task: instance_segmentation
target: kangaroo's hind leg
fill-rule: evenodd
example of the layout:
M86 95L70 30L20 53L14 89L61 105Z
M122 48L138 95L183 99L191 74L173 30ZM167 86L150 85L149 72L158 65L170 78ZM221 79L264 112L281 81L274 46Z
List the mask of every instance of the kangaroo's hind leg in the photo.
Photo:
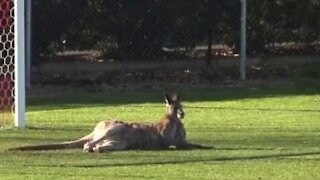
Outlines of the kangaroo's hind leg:
M123 141L122 141L107 140L100 144L97 144L93 149L94 152L104 152L118 150L125 150L127 147L127 142Z
M124 124L120 123L113 123L115 124L111 124L106 127L102 128L95 128L94 132L94 136L92 141L88 142L84 145L83 150L86 152L93 152L95 147L96 146L102 142L113 137L113 136L117 136L121 135L121 131L125 128Z

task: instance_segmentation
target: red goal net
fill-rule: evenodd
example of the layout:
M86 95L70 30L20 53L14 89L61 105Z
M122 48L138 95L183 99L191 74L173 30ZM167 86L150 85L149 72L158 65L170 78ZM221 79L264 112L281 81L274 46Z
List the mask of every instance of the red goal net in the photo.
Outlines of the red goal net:
M10 123L11 125L13 121L13 116L12 109L13 111L14 91L14 33L14 4L13 0L0 0L0 58L0 115L1 113L0 120L0 126Z

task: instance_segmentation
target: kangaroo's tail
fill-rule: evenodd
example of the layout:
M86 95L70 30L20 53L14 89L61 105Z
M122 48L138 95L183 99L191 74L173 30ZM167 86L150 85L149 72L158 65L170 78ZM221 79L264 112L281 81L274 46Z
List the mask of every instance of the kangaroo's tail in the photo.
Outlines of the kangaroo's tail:
M85 143L93 139L93 133L92 133L79 139L74 141L70 141L66 142L49 144L35 145L25 146L13 148L7 149L10 151L28 151L45 150L50 150L67 149L71 149L82 148Z

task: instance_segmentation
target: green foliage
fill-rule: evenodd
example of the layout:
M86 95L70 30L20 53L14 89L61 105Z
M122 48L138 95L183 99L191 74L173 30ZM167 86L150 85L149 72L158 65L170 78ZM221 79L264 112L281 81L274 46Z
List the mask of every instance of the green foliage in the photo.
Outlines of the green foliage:
M12 129L0 131L0 173L1 179L143 179L287 179L319 179L320 164L319 159L320 155L319 124L320 112L319 108L320 96L319 86L304 83L273 84L266 86L229 87L195 89L191 90L181 89L186 112L185 124L188 131L188 139L192 142L213 145L218 149L183 151L174 150L168 151L129 151L113 152L102 154L88 154L78 150L35 152L6 152L7 148L25 144L30 144L56 142L78 138L91 130L96 122L103 119L114 118L142 122L154 122L160 118L164 110L164 103L160 92L156 91L140 92L86 93L47 93L43 96L39 94L28 99L28 120L29 128L25 130Z
M303 2L295 0L261 0L257 1L248 1L248 16L249 39L251 51L255 53L263 53L264 46L269 44L283 42L311 42L319 40L319 33L320 23L319 19L320 5L320 0L308 0Z
M215 43L223 43L238 47L239 42L240 0L221 1L217 0L184 1L178 0L174 1L162 0L143 0L139 1L123 0L118 1L104 0L70 0L66 1L54 0L34 0L33 11L35 46L39 53L50 52L66 49L90 49L99 48L112 58L123 59L148 58L155 59L163 56L162 47L184 47L191 49L197 45ZM265 46L271 43L292 41L299 42L311 42L319 39L320 17L320 0L314 0L301 1L295 0L260 0L258 1L248 1L248 23L250 52L257 53L263 52Z

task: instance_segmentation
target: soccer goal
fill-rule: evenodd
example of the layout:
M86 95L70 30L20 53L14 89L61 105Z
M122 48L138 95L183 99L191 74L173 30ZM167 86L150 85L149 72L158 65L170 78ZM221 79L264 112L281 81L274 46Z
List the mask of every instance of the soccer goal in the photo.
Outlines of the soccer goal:
M14 125L17 127L21 128L25 127L25 56L25 11L24 0L0 0L0 57L1 55L0 64L0 127L2 128Z

